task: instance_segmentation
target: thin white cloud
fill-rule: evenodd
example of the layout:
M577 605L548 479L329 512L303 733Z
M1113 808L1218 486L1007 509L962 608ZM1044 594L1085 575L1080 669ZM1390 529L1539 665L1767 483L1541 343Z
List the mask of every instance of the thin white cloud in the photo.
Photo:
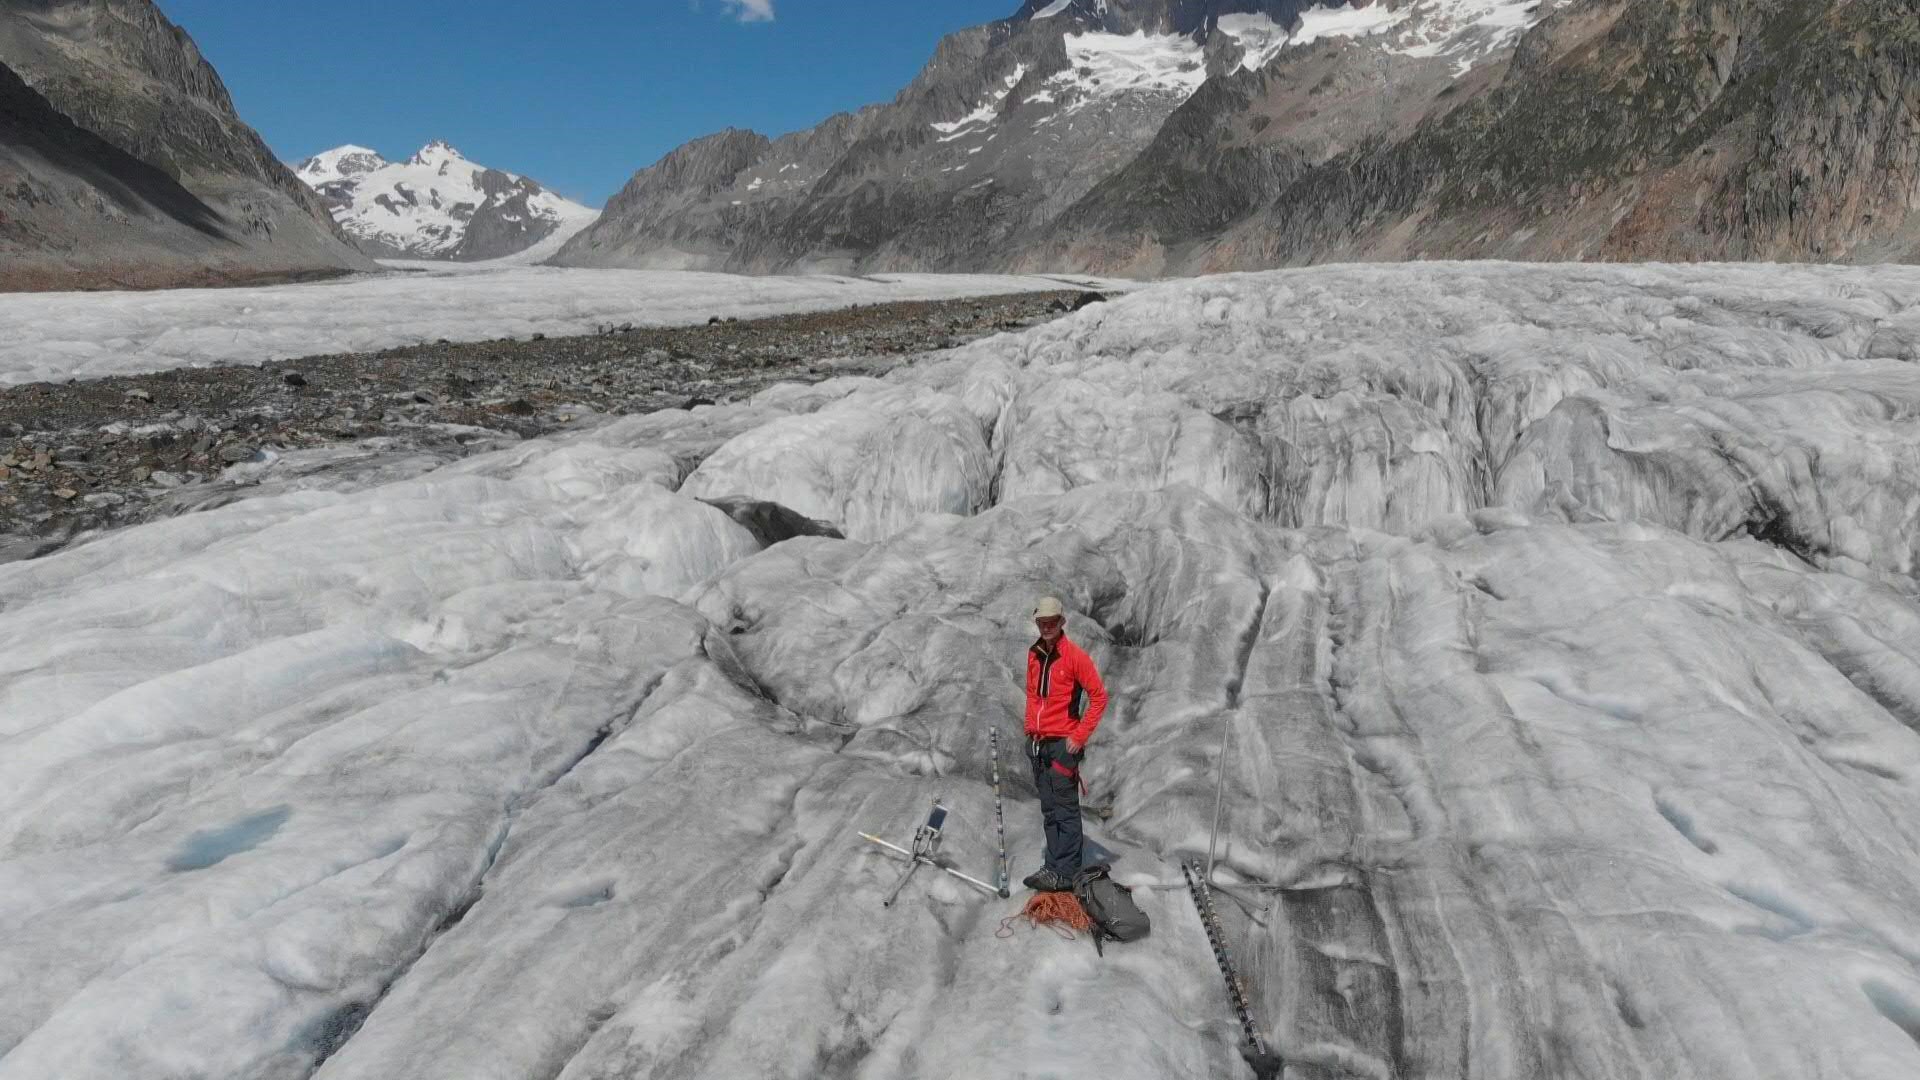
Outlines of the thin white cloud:
M723 6L734 18L743 23L775 20L774 0L721 0Z

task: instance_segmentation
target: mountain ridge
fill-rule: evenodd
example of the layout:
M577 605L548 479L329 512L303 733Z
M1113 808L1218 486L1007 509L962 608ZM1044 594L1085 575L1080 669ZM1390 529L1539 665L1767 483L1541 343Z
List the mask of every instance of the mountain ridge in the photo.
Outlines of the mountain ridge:
M10 74L6 95L12 124L22 135L9 140L0 165L8 175L0 232L0 288L68 288L210 284L341 273L374 267L339 235L318 203L238 117L223 82L187 36L148 0L7 0L0 23L0 62ZM48 144L27 134L34 129L67 147L56 161L40 153ZM92 138L79 138L67 129L68 123Z
M562 249L555 264L591 266L667 266L764 272L795 269L843 271L896 270L938 265L948 269L980 269L1005 260L1004 253L1146 144L1162 121L1206 76L1240 61L1241 49L1216 24L1223 13L1253 13L1270 20L1291 20L1304 4L1295 0L1114 0L1105 4L1071 4L1043 17L1049 6L1028 6L1013 17L956 32L941 40L927 66L892 99L773 140L751 132L722 133L686 144L635 175L596 223Z
M1919 23L1900 0L1409 0L1322 6L1242 0L1026 0L1011 17L951 34L896 98L777 139L739 131L692 141L638 172L597 223L564 246L552 262L580 266L674 266L754 272L956 270L1174 275L1336 261L1428 258L1906 260L1920 257Z

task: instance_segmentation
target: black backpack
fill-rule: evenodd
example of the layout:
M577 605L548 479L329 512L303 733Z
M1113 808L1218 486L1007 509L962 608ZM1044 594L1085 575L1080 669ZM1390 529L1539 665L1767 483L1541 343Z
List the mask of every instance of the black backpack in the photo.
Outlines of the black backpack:
M1150 920L1132 898L1130 889L1114 881L1109 874L1109 867L1103 863L1082 867L1076 874L1072 883L1073 894L1092 921L1092 934L1097 950L1104 954L1103 940L1130 942L1146 937L1150 932Z

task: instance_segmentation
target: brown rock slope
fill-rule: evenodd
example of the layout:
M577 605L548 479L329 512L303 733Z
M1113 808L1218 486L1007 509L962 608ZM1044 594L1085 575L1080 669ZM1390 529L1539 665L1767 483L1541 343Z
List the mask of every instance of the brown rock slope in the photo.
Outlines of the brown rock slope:
M0 0L0 289L157 287L286 278L372 268L341 236L317 202L237 116L224 85L185 33L168 21L149 0Z
M1436 0L1352 0L1380 12L1378 33L1327 37L1329 11L1297 0L1080 0L1060 10L1030 2L1008 19L949 36L922 74L894 100L776 140L732 131L687 145L642 173L555 261L573 265L692 266L753 271L951 269L1102 272L1150 276L1335 261L1434 258L1883 261L1913 259L1920 246L1920 20L1914 0L1545 0L1503 12L1534 26L1507 35L1475 5ZM1254 19L1293 30L1298 44L1256 54L1231 28ZM1193 78L1127 79L1155 57L1180 56Z
M1152 147L1068 212L1021 266L1068 264L1096 269L1195 272L1353 259L1460 258L1662 260L1911 261L1920 251L1920 15L1909 0L1581 0L1534 28L1509 60L1419 99L1417 80L1363 81L1359 42L1288 52L1262 72L1215 81L1173 115ZM1350 91L1358 80L1376 109L1364 117ZM1324 137L1329 118L1341 120L1350 145Z

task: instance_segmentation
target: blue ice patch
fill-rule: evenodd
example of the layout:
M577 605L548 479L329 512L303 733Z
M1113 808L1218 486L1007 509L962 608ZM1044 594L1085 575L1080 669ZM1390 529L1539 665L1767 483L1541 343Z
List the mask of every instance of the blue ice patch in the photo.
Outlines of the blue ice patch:
M168 861L167 866L170 871L181 872L209 868L233 856L254 849L272 837L291 817L291 807L282 805L242 819L226 826L194 833Z

